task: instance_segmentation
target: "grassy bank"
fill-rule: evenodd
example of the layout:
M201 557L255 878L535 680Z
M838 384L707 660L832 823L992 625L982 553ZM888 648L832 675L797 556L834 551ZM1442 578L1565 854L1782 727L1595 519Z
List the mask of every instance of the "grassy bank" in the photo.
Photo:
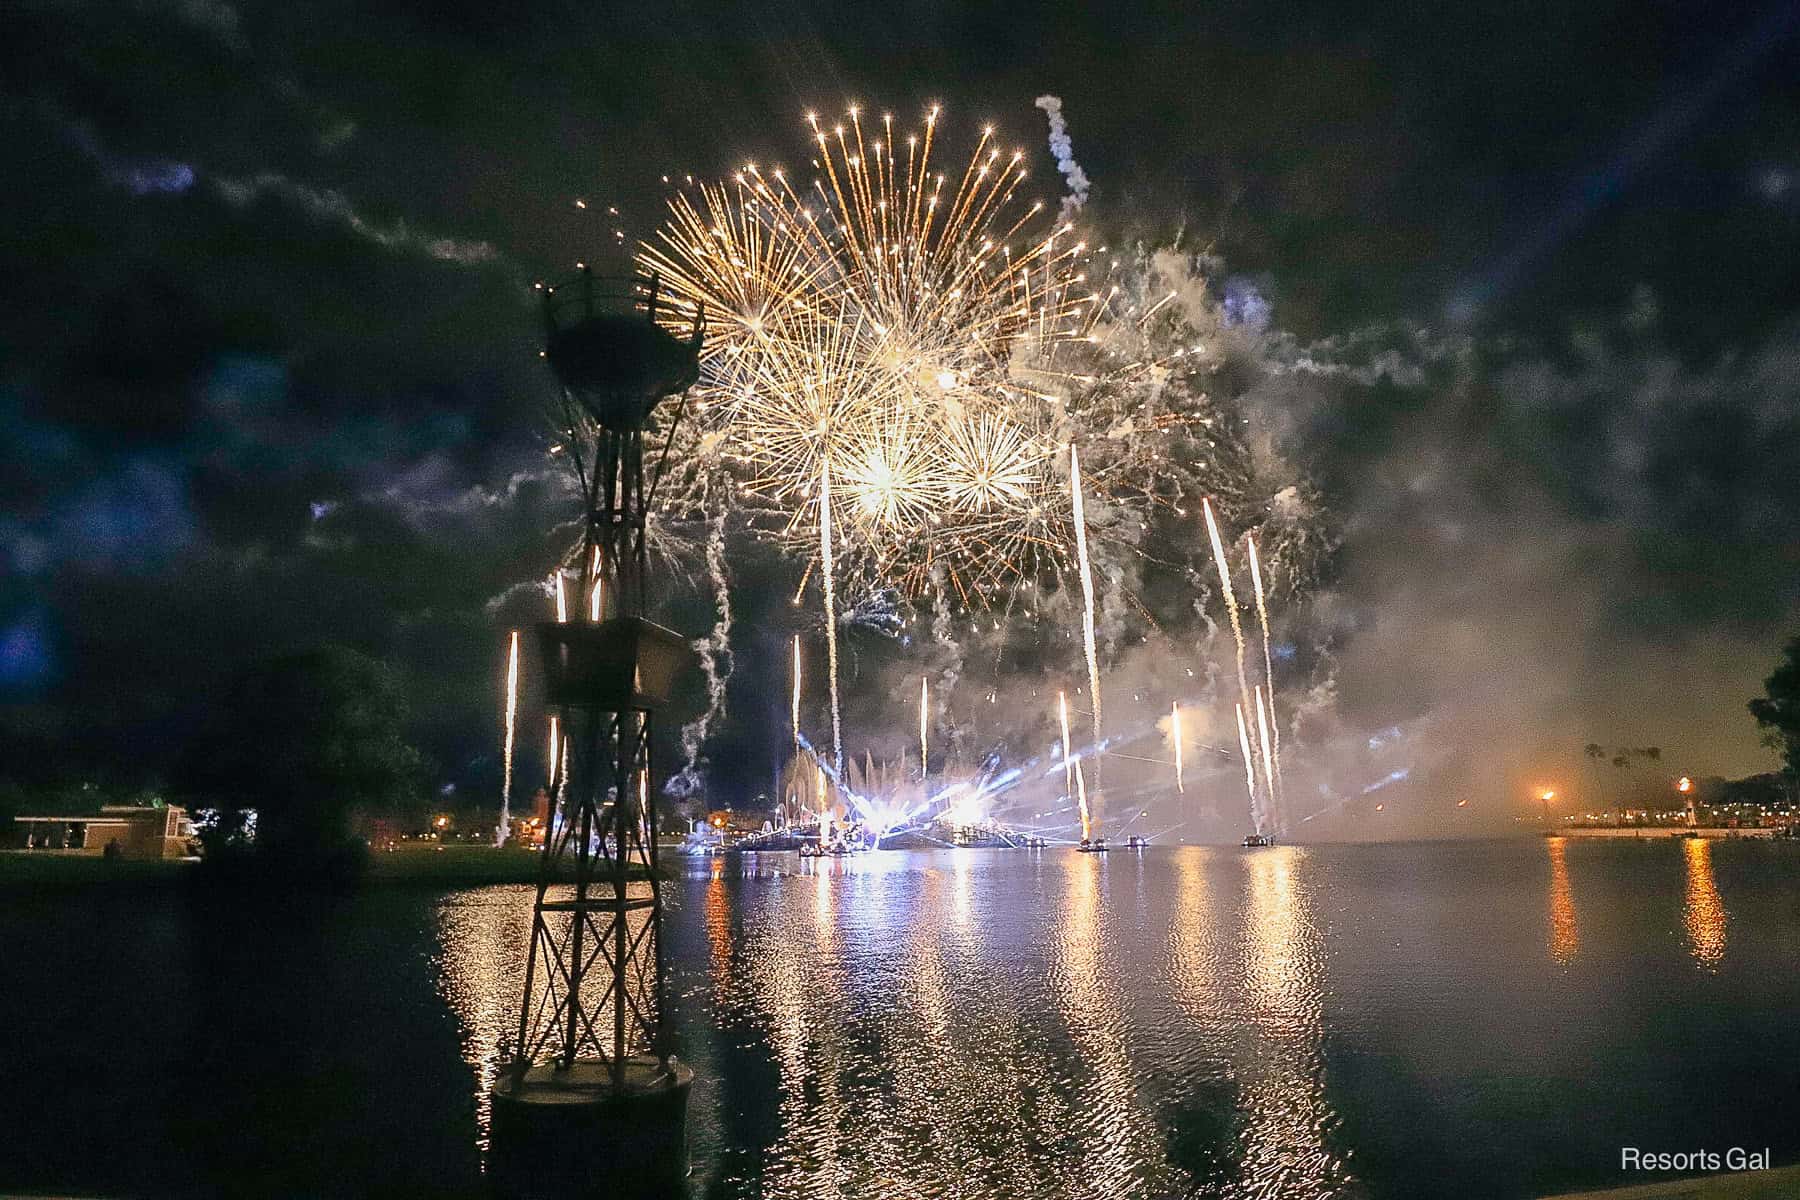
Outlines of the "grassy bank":
M423 847L371 852L359 883L364 886L468 887L489 885L536 883L540 866L539 853L525 848L451 844L441 849ZM92 887L147 888L175 886L204 878L206 866L192 861L115 861L97 857L34 852L0 853L0 892Z
M440 848L410 847L389 852L379 851L371 852L364 881L370 884L408 884L442 886L475 886L491 884L536 882L541 859L536 851L511 846L503 848L478 845L451 845Z

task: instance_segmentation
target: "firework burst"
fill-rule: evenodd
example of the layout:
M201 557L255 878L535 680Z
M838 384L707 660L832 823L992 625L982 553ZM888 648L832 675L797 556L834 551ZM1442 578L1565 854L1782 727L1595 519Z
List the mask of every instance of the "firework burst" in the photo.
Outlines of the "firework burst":
M1162 305L1103 278L1089 281L1097 261L1068 225L1049 222L1044 206L1021 194L1027 179L1024 152L1003 150L986 128L956 171L942 171L938 110L929 110L919 133L898 133L890 115L873 122L853 108L839 125L809 117L812 173L804 184L780 168L746 164L729 183L702 184L671 198L669 219L639 257L680 301L719 315L710 328L688 455L742 483L755 525L797 551L819 553L820 479L831 479L837 573L848 593L880 586L914 597L938 580L972 608L1003 603L1019 583L1066 572L1073 564L1073 528L1063 469L1070 447L1082 444L1094 503L1135 509L1179 495L1157 481L1178 458L1167 443L1198 415L1159 401L1171 356L1147 355L1144 334Z

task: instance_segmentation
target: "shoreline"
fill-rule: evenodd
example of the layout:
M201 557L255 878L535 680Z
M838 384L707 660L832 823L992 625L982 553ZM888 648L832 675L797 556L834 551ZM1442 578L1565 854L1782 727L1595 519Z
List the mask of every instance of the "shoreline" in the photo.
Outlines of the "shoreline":
M1773 828L1757 828L1662 826L1585 826L1544 832L1541 836L1547 838L1558 837L1620 840L1675 840L1689 838L1709 840L1777 840L1783 831Z

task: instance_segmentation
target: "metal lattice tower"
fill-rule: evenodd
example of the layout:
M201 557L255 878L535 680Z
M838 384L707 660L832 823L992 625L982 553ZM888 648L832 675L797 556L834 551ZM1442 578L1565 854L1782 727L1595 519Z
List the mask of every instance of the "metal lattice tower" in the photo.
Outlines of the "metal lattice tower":
M645 474L644 443L658 403L685 390L697 378L703 316L661 306L655 277L602 278L584 267L572 286L544 289L545 355L559 383L564 445L585 494L585 535L575 593L563 619L538 626L549 703L566 731L554 782L551 831L543 853L513 1059L495 1087L495 1171L526 1191L598 1169L579 1156L606 1148L641 1160L609 1169L645 1174L668 1155L655 1147L681 1128L690 1071L675 1062L665 1001L661 884L650 790L653 712L665 702L690 649L684 638L646 620L645 519L655 481Z

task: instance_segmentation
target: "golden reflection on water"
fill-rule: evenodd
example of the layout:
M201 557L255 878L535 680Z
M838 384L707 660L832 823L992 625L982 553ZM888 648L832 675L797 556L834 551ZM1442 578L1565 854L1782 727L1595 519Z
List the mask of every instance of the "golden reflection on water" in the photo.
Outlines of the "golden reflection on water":
M485 1153L488 1138L490 1093L500 1059L500 1043L515 1041L535 892L530 884L474 889L450 894L436 908L440 949L436 962L439 991L459 1020L464 1059L476 1073L477 1146Z
M1189 1195L1335 1197L1355 1182L1325 1146L1335 1117L1325 1097L1321 1051L1323 944L1306 886L1306 851L1283 847L1251 854L1183 848L1167 859L1047 853L1014 875L994 874L982 850L813 860L716 860L694 870L687 891L697 953L682 1034L706 1081L692 1101L698 1188L710 1194L808 1200L878 1195L926 1200L1023 1196L1053 1200ZM442 991L465 1029L465 1056L475 1071L482 1143L499 1043L514 1036L533 889L485 888L450 896L439 907ZM1235 1164L1218 1191L1196 1190L1186 1161L1171 1152L1171 1122L1203 1107L1233 1122L1219 1144ZM749 1092L729 1083L724 1051L767 1064Z
M710 953L710 967L715 988L724 986L728 981L731 969L732 942L730 905L724 881L724 860L715 856L710 862L710 870L704 898L704 921Z
M1226 990L1227 973L1219 968L1227 947L1221 945L1216 898L1210 894L1207 867L1208 852L1197 847L1183 847L1177 850L1174 907L1169 939L1169 974L1172 996L1190 1018L1203 1021L1216 1019L1229 1002Z
M1690 952L1697 965L1707 971L1716 971L1724 956L1728 916L1716 884L1713 867L1711 841L1699 838L1684 839L1686 878L1684 917Z
M1246 1082L1242 1100L1248 1124L1243 1167L1249 1194L1271 1196L1337 1194L1353 1184L1347 1166L1332 1153L1325 1140L1340 1119L1326 1098L1323 1038L1324 945L1305 879L1311 861L1303 847L1276 846L1245 854L1246 888L1244 976L1249 1018L1262 1035L1263 1051L1254 1061L1257 1070Z
M731 983L715 991L715 1020L723 1037L740 1039L747 1026L770 1047L780 1079L765 1101L776 1108L772 1140L754 1149L754 1168L723 1162L722 1192L789 1200L849 1196L1077 1198L1177 1194L1156 1115L1141 1094L1146 1047L1133 1042L1127 997L1114 978L1125 966L1109 948L1102 859L1069 853L1061 863L1044 863L1033 890L1046 942L998 936L981 886L982 851L951 851L924 861L899 854L802 863L796 876L758 878L755 900L737 913Z
M1566 966L1573 962L1579 950L1579 935L1574 901L1566 860L1566 839L1559 837L1545 838L1550 866L1549 918L1549 952L1551 959L1559 965Z
M1103 856L1072 853L1062 857L1065 867L1061 901L1066 912L1056 929L1056 954L1052 968L1058 1011L1081 1058L1081 1076L1075 1080L1075 1106L1083 1112L1085 1195L1127 1196L1143 1194L1145 1167L1161 1158L1160 1128L1138 1099L1136 1085L1139 1049L1132 1044L1126 997L1116 981L1117 966L1103 950L1110 942L1102 923L1103 890L1110 864Z
M491 1087L503 1057L502 1048L515 1049L536 895L535 885L496 885L450 893L436 906L439 950L436 959L438 990L459 1021L464 1060L475 1073L477 1087L475 1096L478 1148L487 1149ZM647 911L629 914L628 930L634 937L648 918ZM595 1024L602 1027L613 1011L609 1001L595 1013ZM541 1008L545 995L542 970L533 988ZM557 935L566 939L571 918L564 916Z

